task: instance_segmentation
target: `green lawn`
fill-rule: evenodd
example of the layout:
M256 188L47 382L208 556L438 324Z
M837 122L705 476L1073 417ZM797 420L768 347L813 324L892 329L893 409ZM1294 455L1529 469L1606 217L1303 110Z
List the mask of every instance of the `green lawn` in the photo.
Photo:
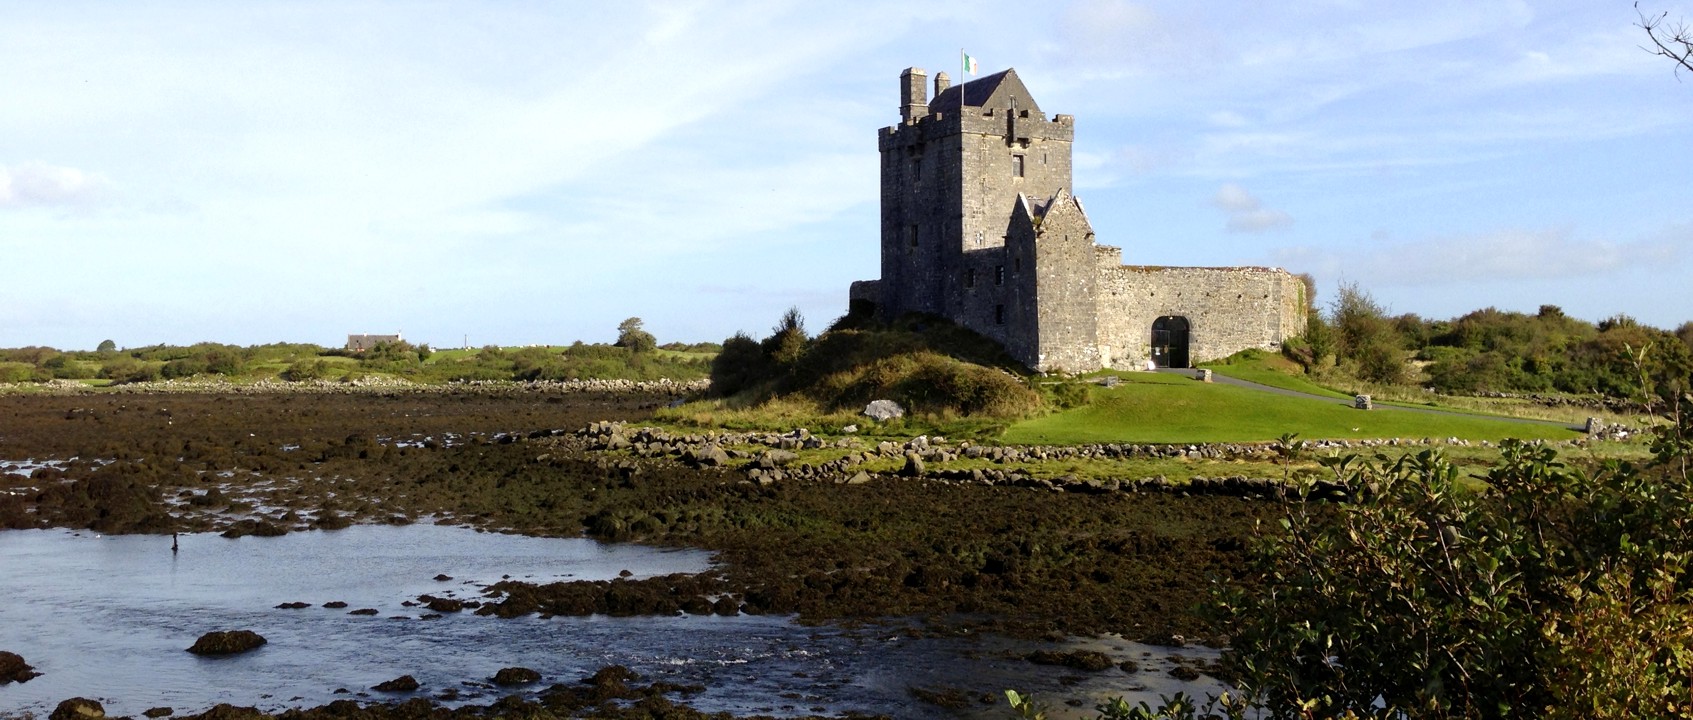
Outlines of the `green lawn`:
M1003 442L1021 444L1067 444L1093 442L1233 442L1270 441L1285 433L1297 433L1303 439L1430 438L1461 438L1467 440L1496 440L1508 437L1527 439L1570 439L1579 434L1555 425L1513 422L1477 416L1452 416L1381 407L1371 411L1353 410L1347 402L1298 398L1214 383L1202 383L1183 376L1150 373L1125 376L1118 388L1095 389L1089 405L1017 423L1002 435Z

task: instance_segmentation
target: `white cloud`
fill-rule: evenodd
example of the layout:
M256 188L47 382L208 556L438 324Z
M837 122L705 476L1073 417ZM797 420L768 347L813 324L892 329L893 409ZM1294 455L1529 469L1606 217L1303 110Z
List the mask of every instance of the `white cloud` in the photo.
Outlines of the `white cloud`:
M1338 253L1319 253L1306 248L1280 250L1276 259L1309 265L1320 271L1342 273L1377 285L1422 286L1534 280L1588 279L1600 276L1678 267L1682 254L1679 248L1693 237L1693 226L1679 228L1652 238L1630 241L1577 237L1569 228L1509 228L1489 232L1439 237L1418 241L1392 243L1366 242L1355 249Z
M0 166L0 207L77 206L99 201L111 185L103 175L70 167L56 166L38 162L27 162L12 168Z
M1225 183L1212 199L1212 203L1227 215L1227 231L1237 233L1260 233L1290 227L1295 220L1285 212L1264 207L1259 199L1237 184Z

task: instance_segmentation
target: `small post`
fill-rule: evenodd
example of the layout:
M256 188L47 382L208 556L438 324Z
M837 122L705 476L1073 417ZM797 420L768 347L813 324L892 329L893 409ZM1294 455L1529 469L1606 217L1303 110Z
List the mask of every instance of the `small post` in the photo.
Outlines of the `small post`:
M1213 382L1213 371L1208 368L1202 368L1197 371L1197 380L1208 383Z
M1354 401L1354 405L1355 409L1364 410L1373 410L1373 404L1371 396L1366 394L1360 394L1355 396Z

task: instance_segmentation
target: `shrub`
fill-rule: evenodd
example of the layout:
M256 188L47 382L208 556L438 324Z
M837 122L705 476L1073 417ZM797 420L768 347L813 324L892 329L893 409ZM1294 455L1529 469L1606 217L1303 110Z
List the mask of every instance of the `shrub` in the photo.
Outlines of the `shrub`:
M1295 503L1278 536L1263 539L1244 586L1219 587L1214 606L1233 639L1226 661L1248 699L1268 709L1272 717L1328 717L1685 716L1693 659L1693 626L1685 567L1693 553L1693 501L1684 464L1693 436L1687 417L1657 429L1652 468L1611 463L1590 473L1564 466L1551 448L1507 440L1501 447L1502 462L1485 476L1486 490L1467 490L1454 466L1432 450L1399 458L1330 457L1322 460L1356 495L1356 503L1336 507Z

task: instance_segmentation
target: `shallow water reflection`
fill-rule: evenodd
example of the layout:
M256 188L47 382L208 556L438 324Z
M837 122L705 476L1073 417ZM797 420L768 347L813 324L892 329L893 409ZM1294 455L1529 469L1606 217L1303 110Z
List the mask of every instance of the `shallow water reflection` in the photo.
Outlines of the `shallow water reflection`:
M708 553L482 533L454 526L358 526L335 532L299 532L276 538L227 539L208 534L183 536L181 552L172 554L170 537L36 531L0 531L0 575L6 589L0 605L0 648L19 653L43 675L27 683L0 686L0 708L46 712L63 699L79 695L102 699L111 715L135 715L158 705L196 713L222 701L272 710L321 704L342 697L402 699L367 688L406 673L415 676L425 696L456 688L462 701L484 701L502 695L484 682L501 667L520 665L542 672L544 685L578 680L607 664L625 664L647 678L707 686L707 692L685 699L701 709L780 714L855 710L903 717L1004 716L999 691L1010 686L1055 698L1094 698L1122 694L1148 699L1179 689L1203 692L1208 685L1183 685L1165 674L1172 651L1105 639L1078 644L1142 663L1143 671L1090 673L1032 665L1018 658L1035 647L1058 647L1000 639L917 639L890 628L807 628L781 617L527 618L504 620L465 613L424 620L427 609L401 605L423 593L470 599L504 576L542 583L560 579L610 579L627 569L635 578L708 569ZM233 657L201 658L184 651L204 631L252 628L270 641L259 650ZM914 702L909 687L964 689L975 705L956 712ZM300 610L273 609L286 601L312 604ZM1186 657L1209 658L1214 651L1179 650ZM379 611L374 617L348 614L363 607ZM322 608L329 601L347 602L346 609Z

